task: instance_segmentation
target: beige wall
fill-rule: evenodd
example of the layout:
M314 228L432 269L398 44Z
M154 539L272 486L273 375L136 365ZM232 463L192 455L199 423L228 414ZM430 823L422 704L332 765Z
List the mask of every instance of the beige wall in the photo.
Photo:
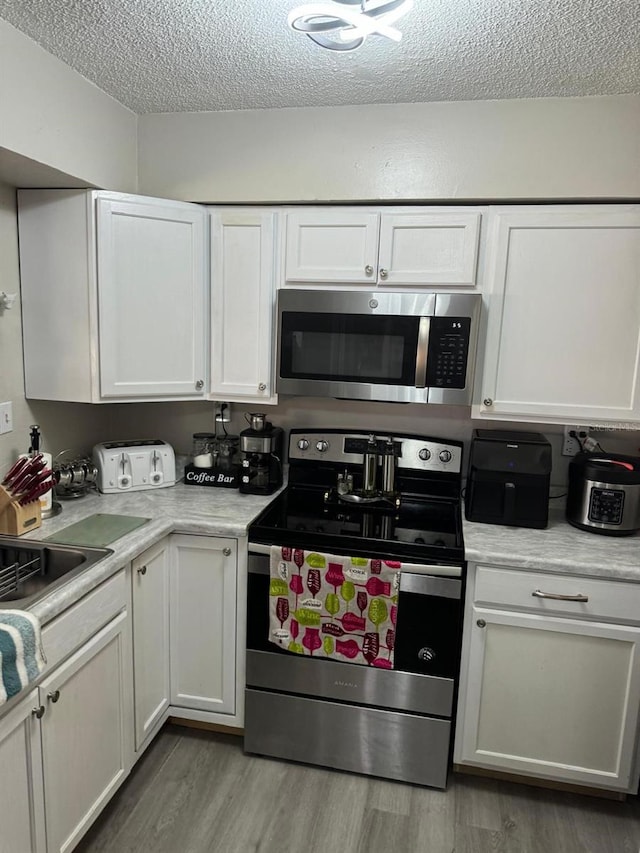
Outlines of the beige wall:
M204 113L144 115L139 118L139 188L142 193L202 202L267 202L387 200L467 200L640 198L640 96L485 101Z
M0 18L0 147L16 154L75 177L88 185L114 190L135 191L137 183L136 149L137 139L137 118L134 114L6 22Z

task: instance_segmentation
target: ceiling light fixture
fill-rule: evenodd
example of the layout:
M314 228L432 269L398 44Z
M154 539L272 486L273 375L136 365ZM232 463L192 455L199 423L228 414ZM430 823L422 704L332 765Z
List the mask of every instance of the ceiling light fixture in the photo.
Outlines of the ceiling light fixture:
M384 36L396 42L400 42L402 35L399 30L391 26L412 8L414 0L331 0L331 2L322 2L305 4L294 9L288 14L288 24L294 31L304 33L317 44L325 48L336 51L351 51L361 47L367 36L376 35Z

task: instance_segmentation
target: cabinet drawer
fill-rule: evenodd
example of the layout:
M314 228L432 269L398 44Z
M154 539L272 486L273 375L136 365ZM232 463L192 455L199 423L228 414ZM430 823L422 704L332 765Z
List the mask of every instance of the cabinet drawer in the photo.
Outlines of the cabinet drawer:
M581 577L570 575L560 575L495 568L487 566L477 566L474 602L483 605L503 605L510 608L532 610L539 613L563 615L635 624L640 624L640 584ZM585 596L587 601L562 600L537 596L536 592L565 596Z
M47 670L49 671L109 622L127 604L127 590L124 568L117 573L68 609L43 628L42 637L43 646L47 659Z

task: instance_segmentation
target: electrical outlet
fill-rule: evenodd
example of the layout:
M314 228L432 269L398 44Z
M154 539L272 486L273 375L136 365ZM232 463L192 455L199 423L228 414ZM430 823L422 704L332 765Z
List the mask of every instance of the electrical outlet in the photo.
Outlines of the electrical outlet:
M589 435L590 430L588 426L582 425L566 425L564 428L564 440L562 450L562 455L567 456L574 456L581 451L583 442ZM579 440L570 435L573 431L579 438Z
M214 419L216 424L228 424L231 420L230 404L227 402L216 401L214 404Z
M13 425L12 402L0 403L0 434L10 433L13 429Z

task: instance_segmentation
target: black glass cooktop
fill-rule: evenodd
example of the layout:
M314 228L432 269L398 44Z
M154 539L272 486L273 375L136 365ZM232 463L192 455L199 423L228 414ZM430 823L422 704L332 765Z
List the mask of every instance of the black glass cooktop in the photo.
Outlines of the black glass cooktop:
M399 509L393 508L354 506L334 499L326 503L323 491L289 486L256 520L249 528L249 541L268 545L275 544L324 551L330 553L377 554L409 561L434 560L445 562L460 562L463 558L463 545L459 501L442 498L404 498Z

